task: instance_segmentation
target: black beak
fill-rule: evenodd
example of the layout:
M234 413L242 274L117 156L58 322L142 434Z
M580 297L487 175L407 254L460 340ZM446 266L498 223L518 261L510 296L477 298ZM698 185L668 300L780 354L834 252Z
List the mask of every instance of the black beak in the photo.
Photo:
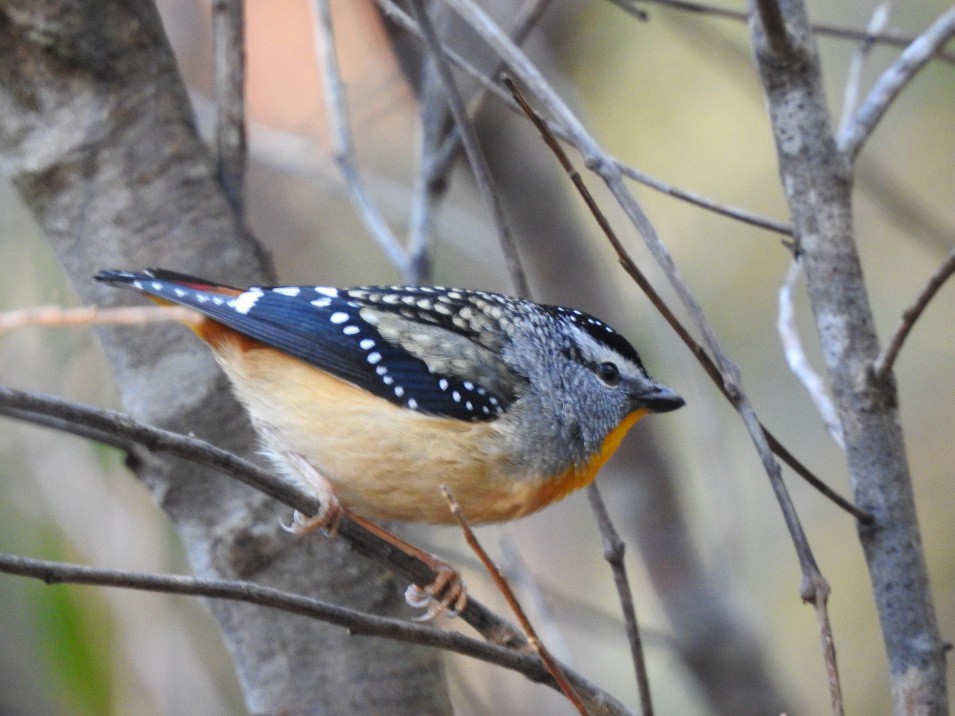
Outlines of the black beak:
M675 410L685 405L684 399L668 387L652 381L634 396L634 402L640 407L646 408L653 412L663 413Z

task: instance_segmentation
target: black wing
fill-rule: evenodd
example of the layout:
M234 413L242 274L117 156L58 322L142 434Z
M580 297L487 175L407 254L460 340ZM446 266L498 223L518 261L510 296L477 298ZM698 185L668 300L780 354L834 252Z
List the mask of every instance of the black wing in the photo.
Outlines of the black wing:
M504 301L511 300L495 294L412 287L341 289L320 286L254 287L243 290L160 269L150 269L142 273L103 271L95 279L115 285L129 285L146 294L194 308L210 318L242 334L302 360L393 403L423 413L469 421L488 421L500 415L514 397L497 394L487 387L453 376L431 372L427 364L401 347L383 338L373 323L361 315L362 308L405 314L411 305L419 315L424 304L434 302L439 291L455 303L473 296ZM454 326L448 314L438 311L431 323L474 337L472 326ZM386 295L398 296L397 300L380 301Z

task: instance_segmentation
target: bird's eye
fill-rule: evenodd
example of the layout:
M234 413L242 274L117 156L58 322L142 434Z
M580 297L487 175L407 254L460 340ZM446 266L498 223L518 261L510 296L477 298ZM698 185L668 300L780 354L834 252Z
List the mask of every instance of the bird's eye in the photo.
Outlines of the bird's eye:
M596 371L599 378L605 383L610 386L614 386L618 384L620 379L620 374L619 369L615 363L611 362L605 362L598 365Z

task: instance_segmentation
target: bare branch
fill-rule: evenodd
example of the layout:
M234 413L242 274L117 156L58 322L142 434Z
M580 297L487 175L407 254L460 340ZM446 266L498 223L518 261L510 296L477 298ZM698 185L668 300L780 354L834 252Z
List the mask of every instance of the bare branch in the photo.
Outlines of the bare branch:
M777 328L788 365L806 389L814 403L827 430L840 447L845 448L841 425L824 383L812 367L804 352L794 320L793 299L793 288L800 274L799 262L794 260L779 291L779 310Z
M791 235L791 227L786 223L758 215L746 210L726 205L693 192L685 190L651 176L612 157L608 157L608 161L618 168L625 176L660 192L716 213L780 234ZM480 83L485 91L501 101L513 111L520 112L519 108L494 80L487 77L466 60L449 48L445 48L448 59L463 71ZM376 0L385 16L415 37L423 42L421 31L417 24L391 0ZM556 123L548 121L549 129L562 140L573 143L565 129Z
M893 708L897 713L945 713L948 704L944 649L932 599L898 409L898 398L893 381L874 381L871 368L878 353L878 341L853 229L851 153L836 146L817 50L804 5L798 0L786 1L786 24L793 38L792 51L779 57L770 50L757 22L751 25L754 53L773 128L781 183L787 200L834 400L842 422L848 467L857 504L873 513L876 521L859 529L889 662ZM829 635L822 633L824 653L830 654ZM815 598L818 610L825 604Z
M643 716L653 716L654 711L642 641L632 593L627 575L624 557L626 545L613 524L596 482L592 482L588 487L588 497L599 526L603 543L603 556L610 566L624 618L626 632L631 651Z
M611 0L616 4L652 4L680 11L745 22L749 20L749 12L683 0ZM823 23L811 24L812 31L818 35L860 42L866 41L870 34L865 30L859 30ZM914 38L889 32L884 32L870 38L877 44L903 48L911 44ZM938 53L935 58L950 64L955 64L955 55L944 51Z
M115 444L114 439L136 443L152 451L174 455L213 469L242 482L307 515L316 515L321 507L317 499L294 484L280 478L237 456L198 439L145 425L113 411L92 408L53 397L20 391L0 386L0 413L89 437L102 433L112 436L106 443ZM355 550L417 584L430 584L435 576L430 567L377 537L347 517L343 517L338 525L338 534L349 542ZM459 616L492 643L512 649L527 650L527 643L522 633L470 596L466 608ZM612 697L566 666L560 668L595 714L627 714L627 710ZM86 427L78 430L62 425L67 422Z
M873 370L876 380L883 380L891 370L904 342L914 325L936 293L955 271L955 248L953 248L940 266L933 274L912 305L903 312L902 317L886 346L873 363Z
M244 83L245 77L244 26L244 0L214 0L212 10L214 50L215 98L217 116L216 127L216 148L217 174L225 195L238 214L243 214L245 173L247 156Z
M874 11L866 30L866 35L853 55L847 75L846 87L844 93L842 118L840 122L840 131L844 130L851 121L856 108L859 86L866 60L874 44L874 37L882 31L888 22L891 14L891 3L883 3Z
M510 233L503 206L488 165L449 66L446 54L432 24L423 0L411 0L425 41L436 63L436 68L444 86L450 110L461 135L461 140L473 171L478 189L487 206L492 212L506 263L517 295L530 298L530 288L520 260L516 245Z
M834 638L827 608L828 591L818 593L814 602L814 607L820 632L830 694L830 703L833 716L843 716L844 708Z
M407 272L408 256L389 227L367 190L358 172L354 158L355 153L350 131L348 107L337 59L332 19L328 0L312 0L311 5L314 18L314 36L317 61L323 80L330 139L332 144L335 162L350 191L352 199L365 226L390 261L403 275Z
M388 638L403 642L431 646L489 662L521 673L536 682L547 682L550 678L542 662L533 654L468 637L458 632L438 628L411 621L379 616L246 581L213 579L181 575L167 575L98 568L60 562L34 559L0 552L0 572L39 579L50 585L65 583L96 585L145 591L241 601L318 620L345 628L352 634Z
M939 18L904 50L898 59L885 71L872 89L852 120L836 137L838 147L849 160L854 160L861 148L891 104L903 89L925 65L955 34L955 6Z
M45 306L8 312L0 314L0 335L8 331L29 326L72 326L105 325L139 325L152 322L177 322L189 325L201 319L200 313L183 306L145 306L114 308L103 308L92 306L65 309L58 306Z

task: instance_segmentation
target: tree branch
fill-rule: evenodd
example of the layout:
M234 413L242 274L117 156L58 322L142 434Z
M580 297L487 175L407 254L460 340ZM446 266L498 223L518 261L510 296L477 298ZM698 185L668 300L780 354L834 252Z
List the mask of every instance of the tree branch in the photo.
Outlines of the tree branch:
M219 471L306 515L316 515L321 505L316 498L289 481L284 480L235 455L195 438L141 424L124 415L107 410L92 408L56 398L12 389L0 385L0 414L93 438L101 434L109 436L108 443L116 444L116 439L141 445L152 452L170 454ZM338 526L338 535L347 541L356 551L417 584L430 584L436 577L429 566L374 535L344 516ZM525 652L529 645L521 632L469 596L467 606L459 616L492 643ZM594 713L621 714L627 711L609 695L566 666L559 666Z
M924 33L913 41L893 64L881 76L847 126L841 131L836 139L838 147L850 161L854 159L889 107L903 89L936 53L940 51L955 34L955 6L936 20Z
M897 406L899 401L892 381L874 381L871 368L879 349L853 232L851 193L851 154L836 147L814 39L802 2L791 0L786 3L786 22L793 39L790 50L781 57L772 49L758 22L751 25L758 71L767 97L775 139L781 180L791 212L798 249L826 362L830 385L841 420L849 470L858 506L874 514L874 523L859 528L889 660L892 696L896 713L944 713L947 709L944 654L931 596ZM842 700L833 689L832 706L837 713ZM828 655L831 646L824 636L823 649Z
M940 266L932 275L914 302L903 312L902 317L895 329L886 346L873 363L873 372L876 381L881 381L886 378L891 370L904 342L916 322L941 287L955 272L955 248L953 248Z

